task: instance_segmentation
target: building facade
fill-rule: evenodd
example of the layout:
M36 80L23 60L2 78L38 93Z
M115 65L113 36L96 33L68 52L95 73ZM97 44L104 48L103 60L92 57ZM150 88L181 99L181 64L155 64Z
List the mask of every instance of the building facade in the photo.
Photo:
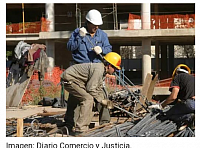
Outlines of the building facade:
M44 3L37 4L25 3L23 5L19 3L6 3L6 20L7 24L6 37L6 51L12 51L19 41L23 40L28 43L42 43L47 45L47 54L55 59L55 65L65 69L69 66L72 59L70 50L68 52L66 45L71 34L75 28L83 26L85 22L85 14L91 9L98 9L102 14L104 24L100 28L105 31L108 35L110 43L113 47L113 51L123 55L123 50L128 50L124 47L130 47L141 46L142 57L137 59L123 59L122 65L125 69L125 74L128 75L131 80L137 79L138 83L142 83L144 81L146 73L153 72L159 73L160 79L162 79L170 77L173 70L177 64L182 63L186 64L195 72L195 58L184 59L182 60L174 58L174 50L175 45L195 45L195 3L160 3L98 3L93 4L91 3ZM151 58L151 46L154 46L155 50L155 58Z

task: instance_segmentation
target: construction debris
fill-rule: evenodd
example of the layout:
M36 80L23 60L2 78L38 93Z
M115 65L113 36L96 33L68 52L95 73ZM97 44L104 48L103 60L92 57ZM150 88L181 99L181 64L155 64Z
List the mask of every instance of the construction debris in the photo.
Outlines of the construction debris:
M115 123L117 124L112 124L109 126L105 126L104 128L100 128L95 130L90 131L79 136L86 137L125 137L126 134L128 130L132 128L134 125L134 123L132 122L124 122L126 123L119 124Z
M152 75L148 74L142 89L137 89L131 81L127 77L123 76L128 80L120 79L123 77L115 75L123 86L121 90L116 90L108 95L108 99L112 101L114 105L114 109L110 110L111 117L119 118L126 117L127 119L122 122L112 122L98 126L92 128L86 132L77 136L80 137L195 137L195 128L187 124L178 124L168 119L162 117L165 111L155 110L156 109L149 110L147 106L151 105L152 97L153 92L155 84L158 78L157 74L152 81ZM65 111L52 112L48 112L44 109L42 113L38 113L34 116L28 117L23 120L22 129L23 133L19 134L25 137L35 137L64 136L70 136L70 132L66 126L59 127L58 124L62 125L64 119ZM6 126L6 137L18 136L17 131L19 124L17 123L17 119L7 119ZM132 89L135 87L136 89Z
M120 90L110 94L109 96L109 100L114 101L112 102L116 105L114 105L115 108L111 110L111 114L114 116L126 116L128 115L132 117L138 117L138 115L134 114L134 109L137 99L136 101L136 96L138 100L139 98L139 93L141 92L137 91L136 91L131 94L129 91L125 90Z
M143 119L140 119L135 121L127 122L120 124L113 124L108 130L108 126L90 131L79 136L88 137L164 137L173 136L178 137L176 136L185 137L193 137L195 136L195 132L189 127L187 127L179 131L177 124L172 121L165 119L167 120L162 120L158 118L162 115L161 114L156 112L152 112L147 114L146 115Z
M147 114L142 118L133 119L129 121L125 120L118 122L112 122L108 123L92 128L86 132L82 134L78 135L78 137L195 137L195 128L190 126L185 123L183 127L174 122L168 119L162 118L163 113L157 110L153 110ZM37 116L39 115L32 117L28 117L24 119L23 132L23 137L39 137L60 136L64 136L68 137L70 134L66 126L58 127L59 123L62 123L63 119L63 113L59 112L53 112L53 114L49 113L53 116ZM17 123L16 119L7 119L6 126L6 136L9 137L16 136L17 128Z
M23 120L23 136L26 137L47 137L52 135L61 134L62 134L63 137L63 130L57 128L57 124L62 123L63 117L63 112L62 112L58 111L60 112L40 113L39 113L35 116L28 117L24 119ZM6 136L9 137L16 136L17 128L17 119L11 118L13 119L7 119L6 126ZM58 129L53 131L52 131L53 129ZM44 114L46 116L43 116ZM49 116L46 115L48 114ZM41 114L42 116L40 116ZM66 130L68 130L67 128ZM52 132L49 132L50 131Z

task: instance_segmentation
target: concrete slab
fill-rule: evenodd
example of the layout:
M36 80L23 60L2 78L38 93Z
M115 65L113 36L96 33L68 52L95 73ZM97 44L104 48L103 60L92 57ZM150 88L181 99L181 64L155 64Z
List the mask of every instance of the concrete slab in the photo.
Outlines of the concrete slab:
M153 95L170 95L171 92L169 91L169 87L155 87L154 90Z
M136 38L153 37L168 37L189 36L195 36L195 29L193 28L191 29L155 29L137 30L104 30L107 34L109 38L118 37L124 38L129 37ZM59 31L55 32L40 32L39 35L39 39L68 39L70 36L72 32L73 31Z

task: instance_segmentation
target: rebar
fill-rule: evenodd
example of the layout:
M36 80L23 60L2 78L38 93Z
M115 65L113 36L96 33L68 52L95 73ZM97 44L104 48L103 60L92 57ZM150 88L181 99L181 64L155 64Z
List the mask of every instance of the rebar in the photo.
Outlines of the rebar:
M117 135L117 137L121 137L121 132L119 127L115 126L116 131Z
M15 125L15 127L13 126L7 126L6 129L6 137L9 137L13 134L17 132L17 129Z
M159 113L156 114L152 116L152 114L150 113L148 114L140 121L136 124L136 127L135 125L132 129L127 132L128 136L133 136L133 135L138 133L144 126L146 126L156 118Z
M84 136L89 137L116 137L121 135L121 137L125 136L127 131L134 126L134 123L132 122L126 122L122 124L115 125L109 129L104 129L106 128L101 129L97 129L94 131L90 133L84 135ZM116 128L120 129L120 131L116 131L118 130Z
M136 117L140 118L140 117L130 112L129 112L126 110L115 105L114 106L114 107L126 113L132 118Z
M190 137L196 136L194 135L196 134L192 131L190 127L188 127L186 128L190 131L189 136Z
M24 137L33 137L31 136L36 137L44 137L48 136L46 132L46 130L43 130L39 129L39 121L36 119L34 119L31 123L31 127L28 127L28 128L24 130Z
M130 94L134 97L139 104L149 113L149 111L140 101L133 93L125 84L125 82L121 80L121 78L119 78L120 77L116 74L114 75L118 78L117 79L119 79L123 82L122 83Z

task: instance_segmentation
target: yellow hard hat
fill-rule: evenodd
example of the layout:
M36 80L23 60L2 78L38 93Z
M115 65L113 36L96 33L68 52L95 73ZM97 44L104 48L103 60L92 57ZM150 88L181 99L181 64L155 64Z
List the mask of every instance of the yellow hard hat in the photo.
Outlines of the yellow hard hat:
M190 69L187 65L183 64L179 64L174 70L172 76L172 80L174 78L177 70L182 71L186 73L191 74L191 70Z
M120 64L121 66L121 56L118 54L114 52L111 52L107 54L104 56L104 58L107 62L111 64L115 67L120 70L121 69Z

